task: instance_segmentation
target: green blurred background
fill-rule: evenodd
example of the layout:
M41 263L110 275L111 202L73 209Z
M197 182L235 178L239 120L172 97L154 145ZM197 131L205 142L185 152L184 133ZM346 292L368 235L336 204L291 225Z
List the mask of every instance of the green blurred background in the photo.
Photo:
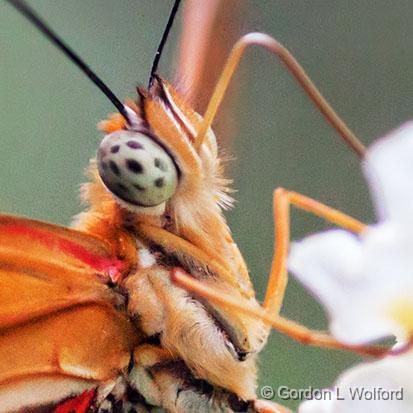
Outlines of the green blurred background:
M231 150L236 160L229 165L229 173L235 182L237 203L235 209L226 213L235 237L249 265L258 296L262 298L272 256L273 240L272 192L275 187L283 186L313 197L368 222L374 220L368 189L363 179L357 159L341 142L274 58L261 50L256 49L249 52L234 83L237 90L232 119L237 131ZM101 138L94 125L114 109L106 99L74 66L6 3L0 2L0 81L1 140L0 211L69 225L72 216L81 210L78 194L79 184L84 181L83 170L94 153ZM266 31L287 45L336 109L366 144L412 117L413 112L413 3L409 0L390 1L378 0L245 1L247 10L241 23L243 32L254 30ZM134 97L134 85L146 83L153 55L169 11L170 1L162 0L121 1L99 0L31 0L31 4L58 32L102 77L120 97ZM298 388L329 386L342 369L356 362L357 356L302 346L274 332L260 361L260 385L285 385ZM284 308L284 314L315 328L326 327L326 322L322 310L295 281L291 279ZM293 213L293 238L298 239L309 233L326 228L326 224L301 213ZM177 53L178 22L161 63L161 74L172 79ZM298 402L290 401L288 405L294 408Z

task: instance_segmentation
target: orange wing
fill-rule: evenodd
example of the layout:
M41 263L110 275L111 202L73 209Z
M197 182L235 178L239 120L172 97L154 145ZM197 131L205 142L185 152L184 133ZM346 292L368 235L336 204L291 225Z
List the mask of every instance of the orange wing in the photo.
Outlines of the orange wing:
M113 379L128 365L130 354L138 339L138 335L125 315L115 308L122 303L119 298L107 284L112 278L118 278L129 270L131 263L121 259L116 250L117 242L109 243L85 233L66 228L17 217L0 216L0 411L9 411L32 405L38 405L57 401L72 394L76 394L105 381Z

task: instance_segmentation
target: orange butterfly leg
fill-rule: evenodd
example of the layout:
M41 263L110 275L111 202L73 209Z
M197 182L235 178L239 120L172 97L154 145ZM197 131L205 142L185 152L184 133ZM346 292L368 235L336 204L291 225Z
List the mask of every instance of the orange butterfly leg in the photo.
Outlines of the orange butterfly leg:
M274 210L275 232L275 239L276 247L265 298L263 306L270 314L279 314L288 280L287 261L290 239L290 205L293 205L303 210L325 219L340 227L356 233L362 232L366 227L364 224L349 216L339 211L329 207L313 199L292 191L289 191L283 188L279 188L274 191Z
M136 224L136 228L140 236L163 247L168 253L178 255L179 253L183 253L191 257L199 263L203 263L209 267L213 271L220 274L220 277L236 288L237 286L231 273L219 262L216 259L195 246L188 241L174 234L169 232L162 228L141 222Z
M276 403L270 401L258 399L254 401L254 409L259 413L291 413L293 412L289 409Z
M214 119L231 80L239 64L242 57L249 46L256 45L263 47L278 57L303 89L328 122L339 134L348 146L361 158L364 156L366 149L360 141L334 110L322 95L301 66L287 49L278 41L266 34L262 33L249 33L237 41L232 50L218 81L203 118L203 121L198 131L198 135L195 141L195 149L199 149Z
M187 290L192 292L201 297L224 307L232 309L247 316L261 320L279 332L288 336L302 343L321 347L347 350L365 355L376 356L381 356L388 351L380 346L356 346L344 344L339 342L329 335L325 333L312 330L294 321L278 316L274 316L268 313L264 308L253 306L247 301L234 296L233 294L221 291L207 285L203 282L195 279L180 268L174 268L171 272L171 279L178 285Z
M276 243L275 251L263 306L268 314L274 314L277 318L279 322L283 322L285 327L289 327L286 334L300 341L319 346L326 347L340 348L354 350L359 352L370 351L381 353L385 350L378 347L350 347L338 342L333 338L323 333L312 331L295 322L279 316L288 280L287 262L290 240L290 207L291 205L313 214L349 231L359 233L365 230L366 225L359 221L339 211L325 205L313 199L295 192L287 190L283 188L279 188L274 191L275 244Z
M229 294L215 289L195 279L177 268L172 271L172 278L179 285L201 296L217 303L248 315L262 320L278 331L289 336L302 343L324 347L349 350L363 354L378 356L386 352L384 348L376 346L351 346L339 342L329 335L322 332L314 331L294 321L279 316L279 314L288 280L287 261L290 238L290 204L312 213L350 231L358 233L362 232L366 227L363 223L321 203L305 196L279 187L274 193L274 213L276 217L276 247L263 308L252 307L244 301Z

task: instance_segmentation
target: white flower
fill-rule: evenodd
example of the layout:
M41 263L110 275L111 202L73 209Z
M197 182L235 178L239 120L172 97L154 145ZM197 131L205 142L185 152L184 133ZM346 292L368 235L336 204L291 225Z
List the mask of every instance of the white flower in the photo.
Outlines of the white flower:
M351 344L363 344L390 335L396 335L401 342L411 338L413 331L413 122L409 122L385 138L377 142L369 149L363 166L373 194L380 223L370 226L360 237L343 230L332 230L311 236L300 242L292 245L289 261L289 269L325 306L329 315L331 332L340 341Z
M398 356L389 356L379 361L361 364L347 371L340 376L331 391L331 400L326 395L324 400L312 400L306 401L300 405L298 413L364 413L369 412L382 413L411 413L413 404L413 354L411 352Z

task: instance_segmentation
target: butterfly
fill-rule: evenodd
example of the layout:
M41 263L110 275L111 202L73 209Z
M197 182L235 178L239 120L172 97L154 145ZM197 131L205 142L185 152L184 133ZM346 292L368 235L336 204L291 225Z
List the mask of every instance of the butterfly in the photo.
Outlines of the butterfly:
M229 202L226 179L222 176L215 136L209 127L220 103L210 104L203 120L170 83L157 75L155 63L148 87L138 89L139 99L122 104L111 91L106 91L119 112L100 124L107 135L99 146L97 160L89 165L90 182L84 186L83 197L90 205L88 210L78 217L75 230L27 219L1 216L2 296L1 316L3 332L2 370L0 401L5 411L32 405L51 403L81 393L81 398L69 399L56 409L67 409L93 403L103 409L110 403L134 403L140 406L160 406L172 411L183 411L188 403L196 404L201 412L213 403L211 409L241 403L243 409L254 408L249 401L255 399L255 371L256 355L264 345L269 331L268 324L306 339L314 336L320 344L339 346L326 336L315 336L286 320L270 317L278 310L285 285L284 271L274 271L267 298L268 312L258 305L244 262L231 236L221 211ZM251 42L277 48L279 43L263 35L254 34L243 38L232 56ZM340 215L348 226L358 226L357 222ZM216 103L221 99L225 88L217 87ZM230 57L227 74L236 68ZM177 284L196 292L195 298ZM285 252L274 261L279 264L285 257ZM285 192L279 191L278 196L284 199ZM358 142L350 135L349 142Z

